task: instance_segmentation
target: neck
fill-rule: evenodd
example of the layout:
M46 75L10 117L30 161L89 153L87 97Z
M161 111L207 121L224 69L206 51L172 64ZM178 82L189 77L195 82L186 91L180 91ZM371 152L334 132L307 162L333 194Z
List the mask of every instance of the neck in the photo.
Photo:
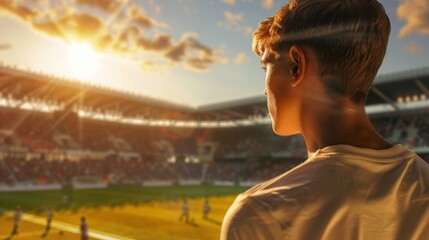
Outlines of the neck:
M323 103L313 106L306 116L302 118L302 131L309 156L316 151L327 146L342 144L365 148L378 149L385 149L393 146L382 138L373 128L365 112L364 104L358 105L347 100L342 101Z

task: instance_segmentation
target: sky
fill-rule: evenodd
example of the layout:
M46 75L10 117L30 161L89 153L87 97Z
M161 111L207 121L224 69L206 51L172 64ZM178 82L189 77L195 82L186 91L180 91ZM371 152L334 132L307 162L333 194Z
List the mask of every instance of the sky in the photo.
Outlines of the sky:
M90 83L123 91L194 107L263 95L265 74L260 65L259 59L251 50L252 34L260 21L274 14L287 1L273 0L0 0L0 62L26 70ZM429 66L429 0L381 0L391 21L392 29L387 53L379 74L385 74Z

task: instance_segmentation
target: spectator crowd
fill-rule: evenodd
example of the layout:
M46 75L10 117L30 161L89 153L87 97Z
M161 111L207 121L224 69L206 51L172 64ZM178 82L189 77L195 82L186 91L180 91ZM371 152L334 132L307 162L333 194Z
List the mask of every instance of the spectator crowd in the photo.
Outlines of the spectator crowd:
M60 118L42 113L9 110L0 110L0 185L30 184L39 185L54 183L70 184L75 177L96 176L108 184L121 183L139 184L143 181L167 181L198 180L209 183L215 181L263 181L291 169L305 159L307 155L303 139L298 136L285 138L275 135L269 125L211 129L169 129L158 127L140 126L90 120L78 121L74 118ZM429 154L429 117L425 114L405 116L380 117L372 119L373 125L380 134L391 142L415 149L426 159ZM68 156L69 151L81 152L79 156ZM203 146L206 160L202 161L200 156ZM207 148L207 142L213 147Z

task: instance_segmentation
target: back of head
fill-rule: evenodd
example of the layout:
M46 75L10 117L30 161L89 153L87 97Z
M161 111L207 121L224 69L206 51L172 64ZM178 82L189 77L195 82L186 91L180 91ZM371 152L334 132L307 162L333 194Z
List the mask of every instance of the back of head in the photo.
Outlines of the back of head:
M372 83L383 60L386 51L390 30L390 21L381 4L376 0L291 0L288 4L284 5L275 15L261 22L254 34L253 47L255 53L261 56L265 50L269 50L278 55L283 51L287 51L291 45L304 45L313 49L318 59L321 79L330 92L348 97L357 103L365 100Z

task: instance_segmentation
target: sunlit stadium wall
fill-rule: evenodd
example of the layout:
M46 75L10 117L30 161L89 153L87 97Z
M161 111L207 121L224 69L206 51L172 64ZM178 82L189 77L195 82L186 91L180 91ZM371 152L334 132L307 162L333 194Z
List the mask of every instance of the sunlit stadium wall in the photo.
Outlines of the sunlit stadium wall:
M146 126L180 128L228 128L246 126L267 125L272 123L268 115L253 115L245 119L227 120L196 121L188 120L154 119L133 116L133 117L124 116L121 112L102 109L95 110L91 107L80 105L81 106L74 105L72 111L77 113L79 117L83 118L127 124ZM48 113L65 110L65 104L55 101L38 98L28 97L18 98L14 97L12 93L0 93L0 106L17 109L34 111ZM429 96L422 94L421 95L399 96L393 104L389 103L370 105L366 107L366 112L370 115L376 114L391 113L429 108ZM29 69L21 69L14 65L9 65L0 61L0 67L11 74L19 74L17 75L27 74L31 77L49 79L65 83L76 84L83 84L79 80L60 77ZM390 80L393 78L416 78L429 75L429 67L417 69L387 74L376 77L380 81ZM83 82L89 88L93 87L118 92L118 89L115 89L100 85L93 84L89 82ZM119 90L119 91L137 97L148 97L137 93ZM162 102L162 100L150 96L149 98Z
M189 121L177 120L155 119L147 119L135 117L125 117L119 112L105 111L94 111L90 108L82 106L73 106L73 111L77 113L79 117L89 119L113 122L136 125L160 127L185 128L225 128L245 126L267 125L271 123L271 120L269 116L256 115L250 116L246 119L232 120L208 121ZM25 97L21 99L14 98L12 94L5 96L0 93L0 106L9 108L34 111L48 113L52 113L56 111L60 111L64 109L64 104L46 100L33 98L29 99ZM398 98L396 105L388 104L381 104L366 106L366 112L370 115L384 113L393 113L399 111L405 111L421 109L429 109L429 100L424 97L419 98L406 96L408 97Z

